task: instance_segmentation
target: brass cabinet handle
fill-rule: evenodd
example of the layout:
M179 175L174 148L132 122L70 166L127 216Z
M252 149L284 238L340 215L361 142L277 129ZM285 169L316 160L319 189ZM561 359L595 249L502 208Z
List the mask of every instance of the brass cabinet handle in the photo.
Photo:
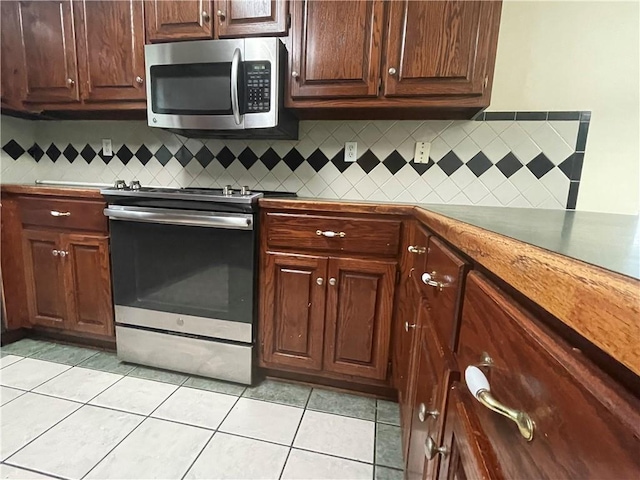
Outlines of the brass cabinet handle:
M321 277L319 277L318 279L317 277L316 283L321 286L323 285L324 281L325 280Z
M336 284L336 278L331 278L329 279L329 283L331 286L335 286Z
M407 247L408 252L416 254L424 254L426 251L426 247L412 246L411 245Z
M73 79L69 78L66 81L66 82L69 87L73 87L75 85L75 81Z
M446 284L435 280L436 272L434 271L430 273L423 273L423 274L421 278L423 283L429 286L435 287L436 289L437 287L439 291L442 291L445 286L448 286Z
M533 439L535 424L529 415L525 412L507 407L500 402L491 394L489 382L483 372L477 366L468 366L465 371L465 381L472 395L483 405L491 410L504 416L515 422L518 427L520 433L528 442Z
M201 14L202 19L206 22L208 22L210 19L210 17L208 13L209 12L203 11ZM219 13L221 13L220 11Z
M58 252L60 256L61 257L63 258L69 255L69 253L70 252L66 251L59 250Z
M346 233L345 232L341 232L327 231L316 230L316 235L331 238L338 237L342 238L346 237Z
M420 421L420 422L424 422L428 416L434 418L434 419L438 417L440 413L436 410L427 410L427 408L425 404L424 403L420 403L418 413L418 417Z
M71 213L67 211L68 212L62 212L54 210L53 210L51 211L50 212L51 216L58 217L67 217L71 215Z
M425 452L425 456L428 460L432 460L435 456L439 454L444 457L448 455L449 451L447 447L443 446L439 448L436 443L430 435L426 440L424 446Z
M414 329L416 326L415 324L411 324L407 321L405 321L405 331L408 332L409 332L410 329Z
M138 84L142 84L144 81L142 77L138 76L135 79Z
M396 68L392 67L388 69L389 76L390 75L395 75L397 72Z
M295 71L292 71L291 76L292 74L292 77L297 79L299 77L299 73Z
M61 252L59 250L55 249L53 249L52 252L53 256L59 256L57 255Z
M225 13L223 11L219 10L216 13L217 17L221 20L219 21L224 21L225 19Z

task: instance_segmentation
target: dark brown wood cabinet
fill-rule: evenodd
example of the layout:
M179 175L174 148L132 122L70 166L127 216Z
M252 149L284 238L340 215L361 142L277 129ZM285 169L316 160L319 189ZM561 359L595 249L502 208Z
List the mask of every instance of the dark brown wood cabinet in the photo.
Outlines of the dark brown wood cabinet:
M22 102L24 98L24 63L20 54L22 50L19 15L19 6L17 2L1 1L0 6L0 70L2 74L0 80L0 100L2 109L19 110L23 108Z
M146 0L145 5L146 26L147 42L153 42L212 39L214 35L213 20L213 9L211 0L182 0L178 1L152 0Z
M217 29L219 38L226 38L260 36L272 36L285 35L288 30L288 21L287 0L252 0L248 1L228 0L214 0L214 9L218 22Z

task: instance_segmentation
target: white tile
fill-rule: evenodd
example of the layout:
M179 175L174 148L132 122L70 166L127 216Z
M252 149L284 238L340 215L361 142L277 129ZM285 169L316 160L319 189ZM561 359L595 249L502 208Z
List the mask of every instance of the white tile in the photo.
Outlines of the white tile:
M0 368L3 368L10 365L23 359L25 357L14 355L7 355L5 356L0 358Z
M423 178L420 178L410 185L409 189L408 189L412 196L418 201L420 201L428 195L432 190L432 189Z
M509 207L520 208L531 208L531 204L529 204L527 200L521 195L517 195L514 200L511 201L508 205Z
M372 122L378 129L379 129L381 133L386 133L389 129L395 125L396 121L394 120L376 120Z
M480 180L476 179L464 188L464 193L469 199L473 204L477 204L490 192Z
M462 127L465 132L469 135L482 125L484 122L469 120L466 121L462 120L464 121L459 121L460 126Z
M328 131L332 133L343 126L345 122L341 120L325 120L320 122L326 127Z
M404 122L397 122L386 131L384 135L387 140L393 145L399 145L403 142L409 137L410 133L405 127Z
M352 163L346 170L342 175L353 185L355 185L367 175L357 163Z
M279 182L282 182L291 175L292 171L285 163L281 161L271 170L271 172Z
M245 166L236 158L226 170L229 174L237 181L243 176L247 174L247 170Z
M407 186L408 187L420 178L420 176L411 165L407 164L401 168L394 176L406 190Z
M0 444L0 460L4 460L55 424L83 405L78 403L28 392L12 401L0 407L0 422L2 437Z
M256 182L260 182L269 172L268 168L260 161L258 161L249 168L249 172L255 180Z
M185 387L181 387L162 404L152 415L154 417L193 425L211 429L216 429L233 406L238 397L212 392Z
M295 171L296 176L302 180L304 184L318 174L315 171L308 162L303 162Z
M288 447L218 432L214 435L185 477L187 479L279 479L289 451Z
M54 363L30 358L25 359L3 368L0 372L0 384L7 386L25 390L30 390L69 369L71 366Z
M416 199L413 196L409 190L404 190L392 200L395 202L404 203L415 203Z
M317 145L312 139L305 137L300 140L296 145L296 150L301 154L303 158L307 158L317 149Z
M20 466L67 478L80 479L92 469L102 458L131 432L145 417L92 406L84 406L31 443L9 459L10 463Z
M410 161L414 158L416 141L411 137L408 138L398 146L395 148L398 152L406 161Z
M500 137L511 150L512 150L518 145L529 138L528 134L516 123L514 122L500 134Z
M392 177L379 188L385 193L388 198L392 199L399 195L404 189L403 185L394 177Z
M472 203L468 198L463 192L459 192L458 194L451 199L448 203L455 205L472 205Z
M550 196L540 204L536 207L538 208L547 209L557 209L564 210L565 208L566 202L565 200L565 205L561 205L553 196Z
M284 469L282 476L282 480L308 480L312 478L316 480L370 480L373 476L373 465L300 450L292 449Z
M175 385L131 377L125 377L95 398L90 403L96 405L117 409L139 414L148 415L179 387Z
M450 201L456 195L460 192L459 187L449 178L447 178L435 188L435 190L439 197L446 202Z
M463 165L450 176L450 177L457 186L461 189L463 189L472 182L477 179L477 178L470 169Z
M525 190L522 194L532 206L536 207L552 197L549 191L539 182L534 182L529 188Z
M198 161L195 157L186 165L185 170L194 177L195 177L204 170L204 168Z
M488 188L488 190L492 191L500 185L506 181L506 178L500 171L496 166L492 166L479 177L480 181Z
M311 194L311 196L317 196L321 192L327 187L327 183L322 179L320 175L314 175L314 177L307 181L304 186Z
M431 142L431 148L429 157L435 162L439 161L443 157L448 153L451 149L448 144L444 142L441 138L438 137Z
M518 191L515 186L508 181L505 181L494 189L492 191L493 194L501 204L506 206L518 196Z
M435 131L429 124L429 122L424 122L416 129L415 129L411 135L411 138L416 142L420 141L423 142L432 142L438 135L438 131Z
M318 174L327 184L331 184L335 179L341 175L339 171L332 162L328 162L325 166L321 168Z
M489 194L482 198L476 205L487 206L502 207L503 205L495 196L490 193Z
M372 179L367 176L365 176L362 180L355 185L355 187L362 196L363 198L367 199L378 188L376 184Z
M578 131L579 127L579 121L551 121L549 123L554 130L559 133L563 140L571 147L571 146L575 147L577 140Z
M249 148L252 150L255 155L259 158L270 148L270 142L266 140L250 140L248 143Z
M430 127L433 131L439 134L449 127L450 126L456 122L449 120L430 120L425 122L426 125Z
M439 134L439 137L443 139L449 146L452 149L458 145L467 135L466 133L460 124L455 122Z
M490 121L486 122L497 134L501 134L503 132L513 124L515 123L515 122L511 120L506 120L508 121Z
M517 121L516 123L529 135L530 135L537 130L543 126L545 122L543 121Z
M17 398L26 392L22 390L13 389L8 387L0 386L0 405L3 405Z
M553 168L539 180L549 191L557 201L566 206L570 184L570 181L562 171L557 168Z
M352 184L347 180L343 174L341 174L332 181L329 185L334 193L340 198L348 192L352 188Z
M480 148L473 140L466 136L453 150L455 154L465 163L475 156L479 151L480 153Z
M283 183L282 181L282 186L288 191L296 192L304 185L302 181L294 174L296 173L292 173Z
M437 194L435 191L431 191L426 197L422 199L422 203L431 204L440 204L445 203Z
M260 181L260 189L267 190L277 190L281 186L281 182L270 172Z
M515 186L520 193L524 192L534 184L539 182L537 178L531 173L527 167L524 167L520 169L509 178L510 182Z
M486 146L482 150L485 155L495 164L505 156L510 150L500 138L496 138Z
M34 389L35 393L41 393L71 400L82 402L87 402L123 377L112 373L78 367L74 367Z
M205 146L209 149L212 154L216 155L224 148L225 144L223 140L219 139L207 139L205 142Z
M330 188L332 187L327 187L326 189L321 192L318 196L319 198L332 199L337 199L340 197Z
M271 148L282 158L293 149L297 142L278 140L273 143Z
M211 432L207 430L152 418L148 418L120 444L85 477L89 479L142 479L165 478L179 478L183 476L211 436Z
M427 183L431 188L435 188L439 185L446 179L448 178L446 174L440 169L442 168L438 168L434 165L421 176Z
M319 147L320 149L327 158L331 159L344 147L344 143L341 143L336 139L332 136L329 136Z
M369 123L364 129L359 132L358 137L358 141L362 143L362 147L358 144L358 151L362 148L365 150L373 145L382 137L382 133L380 131L373 123Z
M373 193L369 195L368 200L382 202L387 202L390 200L389 199L382 190L378 189L376 189Z
M291 445L302 414L303 409L245 398L241 398L234 407L219 429L220 431L283 444Z
M348 200L363 200L363 196L357 191L358 190L354 187L348 191L342 198Z
M381 139L377 141L374 145L369 148L375 154L378 159L383 160L387 158L387 156L395 150L395 144L392 144L386 137L382 137Z
M247 141L238 139L225 139L224 142L225 145L237 158L247 146Z
M532 139L527 136L523 141L514 147L513 147L512 151L519 160L524 164L526 164L542 152Z
M366 462L373 462L375 426L374 422L325 413L306 410L294 442L294 447L300 448Z
M575 145L569 146L563 139L560 134L553 129L549 124L545 122L544 125L537 130L531 135L533 140L541 149L546 156L556 165L560 164L564 160L574 152Z
M375 167L368 175L378 187L382 186L385 183L393 176L389 171L382 163L381 163Z
M315 143L316 145L320 145L331 136L331 132L326 128L323 122L318 122L307 134Z
M50 479L54 477L47 476L37 473L4 464L0 464L0 479L23 480L41 480Z
M344 143L348 141L352 141L356 139L358 135L354 131L349 125L345 123L339 128L335 130L332 134L333 138L340 144L342 149L344 147Z

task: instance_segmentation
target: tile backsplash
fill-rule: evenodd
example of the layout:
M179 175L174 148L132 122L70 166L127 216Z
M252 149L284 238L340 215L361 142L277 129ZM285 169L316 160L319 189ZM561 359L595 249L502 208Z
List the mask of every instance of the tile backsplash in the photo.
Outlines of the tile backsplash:
M298 141L190 139L134 121L30 121L1 116L2 148L0 179L1 183L30 183L38 179L113 183L114 179L139 180L143 185L217 187L229 184L236 186L247 185L254 189L294 191L305 197L402 202L551 208L556 209L575 208L591 112L490 112L468 121L301 121ZM416 141L431 142L430 161L426 164L413 163ZM356 163L344 163L344 143L348 141L357 141L358 159ZM103 138L112 139L114 156L106 158L101 151Z

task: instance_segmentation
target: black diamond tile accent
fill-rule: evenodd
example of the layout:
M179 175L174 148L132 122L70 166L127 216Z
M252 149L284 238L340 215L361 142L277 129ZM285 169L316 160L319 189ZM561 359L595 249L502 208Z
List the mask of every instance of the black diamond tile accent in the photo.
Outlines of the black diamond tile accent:
M409 162L409 163L416 172L420 175L422 175L428 170L435 165L435 163L430 157L427 163L423 163Z
M570 180L575 181L579 181L581 178L581 174L583 166L584 158L584 153L574 153L574 159L572 172Z
M469 169L474 173L476 177L480 177L484 173L493 165L483 152L479 152L471 159L466 164Z
M37 143L34 143L34 145L28 149L28 152L37 163L41 159L44 154L44 152L41 148Z
M464 164L452 150L442 158L436 163L449 177Z
M193 156L191 152L187 147L183 145L174 155L180 164L184 167L192 160Z
M342 173L347 170L347 168L353 163L351 162L345 162L344 160L344 156L345 152L343 147L331 160L331 161L336 168Z
M122 146L118 151L116 154L118 158L122 161L122 163L126 165L131 159L133 157L133 153L130 150L126 145L122 145Z
M283 159L286 165L294 172L304 161L304 157L297 151L298 150L294 148L286 154Z
M368 174L380 163L379 159L370 150L366 150L363 154L357 161L358 165Z
M238 158L240 161L247 169L254 165L258 158L252 150L248 146L239 154Z
M196 153L195 157L202 167L207 167L211 162L214 158L213 154L205 145Z
M161 165L166 165L173 156L171 152L168 150L166 146L163 145L156 151L155 156L156 158Z
M575 210L577 202L578 191L579 187L579 181L571 181L570 185L566 207L567 209L571 210Z
M317 172L325 166L329 161L329 160L320 149L316 149L310 156L307 161L313 169Z
M511 151L508 154L496 163L496 167L508 178L510 177L524 166Z
M558 165L558 168L564 173L567 178L571 179L572 172L575 154L571 154L570 156Z
M229 148L225 146L217 155L216 157L221 164L224 168L228 168L235 159L236 158Z
M13 139L8 142L2 147L5 152L12 158L16 160L25 153L25 150Z
M61 153L60 151L55 144L52 143L46 151L47 156L55 163L56 160L60 157Z
M95 158L96 154L96 153L92 147L88 144L86 144L84 148L82 150L80 154L84 160L88 163L89 163Z
M408 163L405 160L398 152L394 150L386 159L382 162L389 171L391 173L394 175L403 167Z
M108 164L111 160L113 157L113 155L109 156L105 156L102 147L97 154L103 161L106 164Z
M140 161L143 165L146 165L153 155L145 145L141 145L139 149L137 150L135 154L136 156Z
M272 170L279 163L281 159L279 155L270 147L266 152L264 152L260 158L261 162L269 169L267 170Z
M63 154L66 159L71 163L78 157L78 151L70 144L69 143L65 149L64 148Z
M586 145L589 123L587 122L580 122L579 127L576 146L576 152L584 152Z
M537 156L527 164L527 168L539 179L541 178L553 168L554 168L554 164L542 153Z

